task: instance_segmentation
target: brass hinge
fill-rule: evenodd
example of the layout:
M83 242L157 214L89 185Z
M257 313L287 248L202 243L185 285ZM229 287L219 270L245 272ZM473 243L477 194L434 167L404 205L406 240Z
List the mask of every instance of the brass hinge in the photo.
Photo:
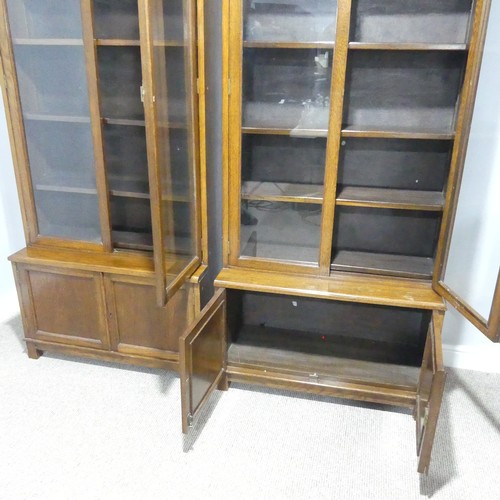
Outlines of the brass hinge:
M187 417L187 421L188 427L192 428L193 426L193 415L190 413L188 413Z
M197 77L196 83L197 91L198 95L201 94L200 81L199 77L198 79Z
M231 253L231 249L230 242L228 239L226 243L227 247L227 255L229 256Z
M140 92L141 102L144 103L145 101L145 90L144 85L141 85L140 88Z

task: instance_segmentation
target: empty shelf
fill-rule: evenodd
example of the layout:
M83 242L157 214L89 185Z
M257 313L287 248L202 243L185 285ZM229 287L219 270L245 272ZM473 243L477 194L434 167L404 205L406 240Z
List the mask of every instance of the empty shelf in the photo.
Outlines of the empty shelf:
M331 267L333 271L348 271L362 273L378 274L419 279L427 279L431 278L433 274L434 262L433 258L399 255L385 254L340 250L334 257Z
M244 41L243 46L246 48L261 48L284 49L332 49L335 45L333 41L329 42L325 41L323 42L306 42L284 41Z
M462 44L428 43L398 43L388 42L384 43L378 42L349 42L349 49L356 50L397 50L420 51L463 51L467 50L467 44Z
M408 210L442 211L445 201L443 192L391 189L364 187L353 187L349 186L343 188L338 195L337 200L337 205L382 208L401 209Z
M245 181L242 186L242 199L284 202L309 203L314 203L321 204L323 200L323 186L319 185L269 182Z

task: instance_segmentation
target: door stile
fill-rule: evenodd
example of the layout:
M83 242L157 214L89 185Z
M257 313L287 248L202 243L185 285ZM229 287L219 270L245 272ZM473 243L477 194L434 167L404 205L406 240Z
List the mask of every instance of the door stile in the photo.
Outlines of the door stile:
M229 263L234 266L237 262L240 254L241 220L241 205L240 201L241 185L242 111L243 39L243 9L242 0L229 1L229 42L228 53L229 59L228 64L229 74L228 72L227 90L229 95L228 146L229 155L228 162L228 176L229 184L228 188L229 208Z
M352 0L338 0L338 6L336 36L334 48L330 105L330 112L327 143L324 185L324 193L322 217L320 251L319 259L320 275L329 276L331 266L335 210L336 200L338 171L340 155L346 73L348 56L348 47L350 31Z
M94 149L94 160L96 175L96 185L99 203L99 212L101 228L101 234L104 251L113 252L112 233L110 216L109 189L107 179L104 149L103 128L100 111L99 73L97 67L97 57L93 21L94 17L93 0L81 0L81 8L83 41L86 63L86 68L89 99L90 118Z

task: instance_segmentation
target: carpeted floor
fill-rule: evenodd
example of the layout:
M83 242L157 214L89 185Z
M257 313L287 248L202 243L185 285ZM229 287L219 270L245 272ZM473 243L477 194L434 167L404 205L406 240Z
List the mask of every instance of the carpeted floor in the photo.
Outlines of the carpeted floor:
M180 428L180 393L176 374L45 355L35 362L26 357L19 317L0 325L0 499L239 499L413 499L425 495L437 499L500 500L500 376L468 371L450 371L429 477L420 478L416 471L414 421L408 413L380 407L346 403L339 400L234 386L226 393L218 394L188 439L183 439Z

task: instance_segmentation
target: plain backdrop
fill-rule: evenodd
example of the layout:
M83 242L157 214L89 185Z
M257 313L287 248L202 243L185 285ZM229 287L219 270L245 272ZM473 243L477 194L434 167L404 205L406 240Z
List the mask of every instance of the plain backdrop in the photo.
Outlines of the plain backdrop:
M500 118L500 94L498 90L498 76L500 72L500 2L493 2L482 70L469 150L468 162L489 162L490 170L500 170ZM0 98L0 321L15 313L18 307L11 267L6 258L24 246L24 236L9 144L3 101ZM459 367L500 372L500 345L494 345L450 307L446 316L443 341L445 345L445 360L448 365ZM498 266L499 248L491 251L486 242L477 255L479 260L496 260L492 266ZM498 214L496 221L500 220L500 196L495 196L491 208ZM209 131L209 161L211 156L210 147L217 138ZM213 150L220 152L220 137L218 143ZM211 79L214 86L218 85L217 76ZM479 146L487 142L489 146L485 155L485 148ZM215 62L215 70L219 68L216 58L212 57ZM220 135L220 128L212 130ZM209 162L209 169L216 162ZM500 193L500 186L494 191ZM482 290L480 284L475 288Z

